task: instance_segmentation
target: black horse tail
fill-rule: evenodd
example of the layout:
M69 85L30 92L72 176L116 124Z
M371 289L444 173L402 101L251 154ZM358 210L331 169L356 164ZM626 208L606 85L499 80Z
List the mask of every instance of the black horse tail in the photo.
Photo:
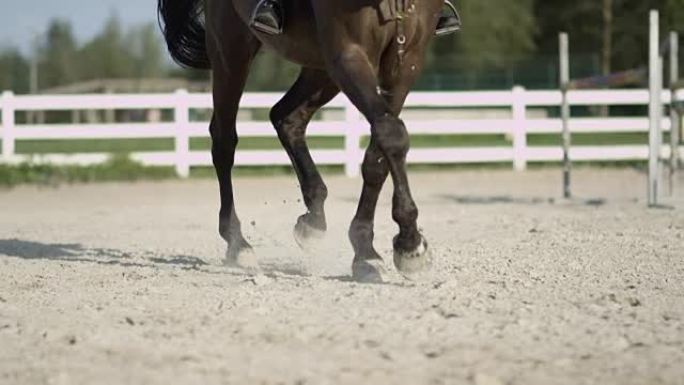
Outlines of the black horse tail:
M158 13L159 23L164 35L168 49L174 61L183 66L198 69L210 69L210 62L207 51L203 4L205 0L158 0Z

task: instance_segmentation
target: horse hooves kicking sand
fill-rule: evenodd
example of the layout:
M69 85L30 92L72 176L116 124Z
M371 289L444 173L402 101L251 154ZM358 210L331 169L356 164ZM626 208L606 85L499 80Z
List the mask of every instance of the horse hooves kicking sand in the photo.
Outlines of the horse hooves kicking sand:
M238 268L254 273L259 272L260 268L257 257L254 251L251 247L240 249L242 250L236 251L229 247L226 253L224 261L224 265L229 267Z
M300 248L304 250L311 250L322 241L326 234L326 230L314 227L308 223L306 214L299 218L297 223L294 228L293 233L296 241Z
M352 269L353 277L363 281L381 281L384 274L380 255L375 251L373 230L378 197L388 177L392 178L394 191L392 215L400 230L394 244L394 263L400 271L412 273L429 267L427 244L417 226L418 210L412 196L406 169L406 158L410 144L409 132L399 117L411 87L422 71L426 49L432 38L445 0L288 0L283 3L287 18L287 27L283 34L271 35L248 27L257 0L158 0L158 9L169 51L177 62L188 67L212 70L214 111L210 127L213 160L219 183L221 202L218 231L228 244L228 263L250 268L258 265L250 246L243 237L235 209L232 175L238 138L236 122L240 101L252 61L260 49L267 48L302 67L299 77L292 87L271 111L270 118L280 141L291 160L299 181L307 212L294 229L296 241L304 246L326 228L324 206L327 190L307 145L306 128L316 112L342 91L370 123L371 138L362 167L364 181L358 208L349 232L355 255Z

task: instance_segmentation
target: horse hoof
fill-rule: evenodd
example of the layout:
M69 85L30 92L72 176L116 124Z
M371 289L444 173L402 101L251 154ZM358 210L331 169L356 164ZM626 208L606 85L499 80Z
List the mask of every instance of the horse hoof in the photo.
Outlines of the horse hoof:
M384 277L387 273L384 267L384 262L379 259L373 259L371 260L366 260L355 262L353 263L352 268L353 280L360 283L372 283L376 284L384 282Z
M295 226L294 231L294 236L295 240L301 249L305 250L309 250L313 248L323 239L325 235L325 231L315 228L310 225L306 222L300 219Z
M421 241L419 245L415 250L411 251L394 250L394 264L398 271L405 274L414 274L429 269L432 262L429 248L426 239L421 237Z
M236 252L229 249L226 253L226 256L224 261L224 265L230 267L237 268L245 270L249 272L256 273L260 271L258 260L255 253L251 247L241 249Z

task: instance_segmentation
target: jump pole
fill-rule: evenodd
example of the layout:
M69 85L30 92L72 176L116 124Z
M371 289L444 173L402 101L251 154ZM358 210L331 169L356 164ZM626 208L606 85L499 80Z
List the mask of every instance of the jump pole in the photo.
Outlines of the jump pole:
M669 50L670 56L669 60L670 66L670 85L671 93L670 116L671 123L670 140L671 155L670 157L669 178L670 194L674 195L675 186L674 181L674 177L677 171L679 164L679 148L681 129L681 117L677 108L677 95L679 79L679 36L677 32L671 32L669 38Z
M662 116L662 85L663 63L660 54L659 15L658 11L653 10L650 14L650 33L649 66L649 89L650 93L649 116L650 120L649 139L648 199L649 206L657 206L660 192L661 181L660 168L660 152L662 144L662 139L660 123Z
M567 32L559 34L560 58L560 81L562 97L561 111L562 119L563 164L563 186L564 198L568 199L571 198L571 175L572 163L570 158L571 138L571 134L569 125L571 112L568 97L570 83L569 48L569 40Z
M663 57L661 53L659 26L659 14L658 10L651 10L650 15L650 22L649 65L648 72L650 100L649 105L649 146L648 169L648 206L658 206L661 191L662 179L660 162L662 145L662 136L661 123L663 115L662 93L663 89ZM567 199L571 196L570 181L571 163L570 154L571 138L569 126L571 112L568 97L568 90L576 88L586 88L593 85L610 86L616 84L625 84L637 82L645 74L640 70L633 70L611 75L584 79L580 81L571 81L569 74L569 44L567 34L563 33L559 36L560 54L560 73L562 100L561 111L563 126L563 173L564 195ZM672 88L684 88L681 81L672 82ZM681 116L677 116L676 128L681 126ZM677 59L673 60L674 67L678 67Z

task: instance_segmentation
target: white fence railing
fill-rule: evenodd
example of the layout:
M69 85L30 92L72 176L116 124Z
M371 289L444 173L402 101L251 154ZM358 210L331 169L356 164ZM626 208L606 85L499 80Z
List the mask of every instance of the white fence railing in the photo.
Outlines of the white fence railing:
M151 138L174 138L175 152L133 152L129 156L146 165L174 166L180 176L188 176L191 167L212 165L209 151L191 151L189 139L208 136L207 122L191 121L191 111L212 108L211 95L179 91L172 94L100 95L41 95L17 96L5 91L0 99L2 152L0 161L5 163L46 162L61 164L91 164L105 161L111 155L103 153L73 154L16 154L16 142L24 140L49 140ZM561 118L536 117L530 111L561 106L560 91L530 91L517 87L510 91L464 92L417 92L410 95L406 103L407 111L415 110L475 109L504 111L503 117L476 119L456 119L446 114L432 114L446 117L424 119L406 118L407 126L412 135L457 135L502 134L510 138L510 146L436 148L413 148L409 154L408 163L441 164L511 162L517 171L525 169L528 162L559 162L562 158L561 146L530 146L527 139L529 134L560 134L562 129ZM344 137L344 148L311 151L318 165L344 165L348 176L357 176L363 157L361 139L369 134L368 125L346 98L339 96L325 108L343 110L339 120L312 121L308 132L311 137ZM154 123L56 124L17 124L17 112L73 111L78 110L173 110L173 121ZM573 133L646 133L649 129L648 116L634 117L576 118L571 120L570 128ZM648 90L590 90L569 92L571 106L608 105L649 105ZM648 147L645 143L636 145L592 146L576 146L571 149L571 159L578 161L648 160ZM287 165L291 162L283 150L238 151L235 165ZM281 95L272 93L247 93L240 104L243 109L268 109L277 102ZM276 137L269 122L239 121L238 128L240 137ZM662 119L663 131L668 131L671 125L669 119ZM664 103L669 103L672 95L666 90L662 95ZM663 156L668 156L671 148L663 146ZM684 91L677 97L684 100Z

